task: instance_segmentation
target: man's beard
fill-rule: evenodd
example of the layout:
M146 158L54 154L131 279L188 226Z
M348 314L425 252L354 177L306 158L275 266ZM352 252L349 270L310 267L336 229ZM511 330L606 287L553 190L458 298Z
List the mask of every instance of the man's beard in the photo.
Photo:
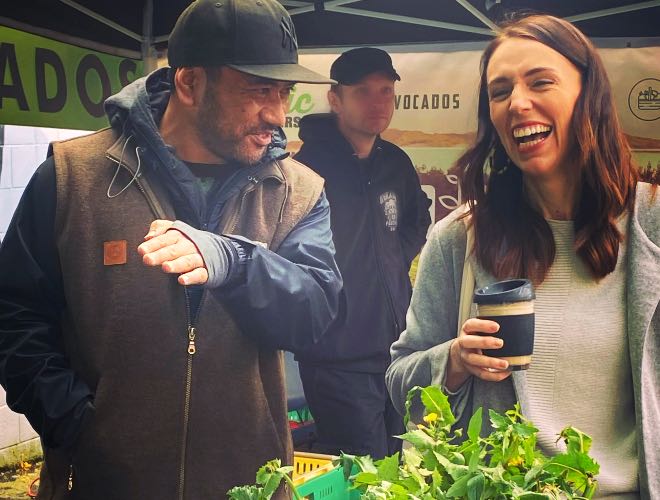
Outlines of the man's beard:
M267 126L250 128L231 129L232 124L228 124L225 130L219 125L219 118L223 115L223 111L213 90L209 86L204 94L196 125L199 137L206 148L214 154L228 161L236 161L248 166L260 163L269 148L260 151L251 150L250 145L246 144L247 135L267 130L272 132L272 127Z

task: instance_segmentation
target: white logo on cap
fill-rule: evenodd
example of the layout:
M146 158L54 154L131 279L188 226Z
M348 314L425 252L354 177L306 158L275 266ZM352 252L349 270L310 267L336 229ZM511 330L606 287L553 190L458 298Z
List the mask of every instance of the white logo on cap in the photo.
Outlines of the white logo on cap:
M282 31L282 47L286 48L288 44L290 51L297 50L298 46L295 33L295 28L291 22L291 21L283 17L281 21L280 27Z

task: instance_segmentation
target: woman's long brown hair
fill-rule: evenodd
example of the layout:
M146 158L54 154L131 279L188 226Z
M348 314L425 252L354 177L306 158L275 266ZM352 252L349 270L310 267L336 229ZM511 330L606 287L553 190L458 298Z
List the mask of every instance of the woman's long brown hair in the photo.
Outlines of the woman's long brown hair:
M490 119L486 75L491 56L504 40L518 38L535 40L555 50L572 62L582 75L582 90L576 102L571 123L571 133L575 140L576 162L581 173L581 190L575 217L575 250L598 280L615 270L622 236L616 226L616 219L634 203L635 190L638 174L616 113L609 81L601 60L593 45L579 30L567 21L547 15L531 15L507 24L486 49L481 60L481 76L478 107L478 129L475 141L457 161L458 169L462 172L461 189L470 209L471 221L475 230L475 253L480 265L497 278L528 277L538 284L543 281L555 258L555 246L551 228L542 215L532 208L524 193L522 172L509 158Z

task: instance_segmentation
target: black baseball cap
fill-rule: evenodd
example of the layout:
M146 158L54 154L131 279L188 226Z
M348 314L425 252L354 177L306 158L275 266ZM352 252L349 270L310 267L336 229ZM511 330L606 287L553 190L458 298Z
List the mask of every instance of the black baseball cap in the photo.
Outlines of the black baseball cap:
M352 85L357 83L366 76L375 73L384 73L390 76L394 80L399 81L401 78L393 67L392 60L389 54L383 50L377 48L367 47L363 47L350 50L343 53L333 62L330 72L330 77L343 85Z
M286 9L277 0L195 0L179 17L169 38L168 45L168 63L173 68L199 66L203 67L226 66L248 74L273 80L309 83L336 83L331 79L298 65L298 47L294 25Z

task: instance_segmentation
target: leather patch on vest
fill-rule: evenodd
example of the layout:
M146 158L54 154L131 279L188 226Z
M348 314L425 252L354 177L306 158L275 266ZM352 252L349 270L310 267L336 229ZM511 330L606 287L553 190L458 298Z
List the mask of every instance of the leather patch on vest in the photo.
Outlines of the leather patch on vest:
M104 265L107 266L127 264L127 240L118 240L116 241L110 241L104 242Z

